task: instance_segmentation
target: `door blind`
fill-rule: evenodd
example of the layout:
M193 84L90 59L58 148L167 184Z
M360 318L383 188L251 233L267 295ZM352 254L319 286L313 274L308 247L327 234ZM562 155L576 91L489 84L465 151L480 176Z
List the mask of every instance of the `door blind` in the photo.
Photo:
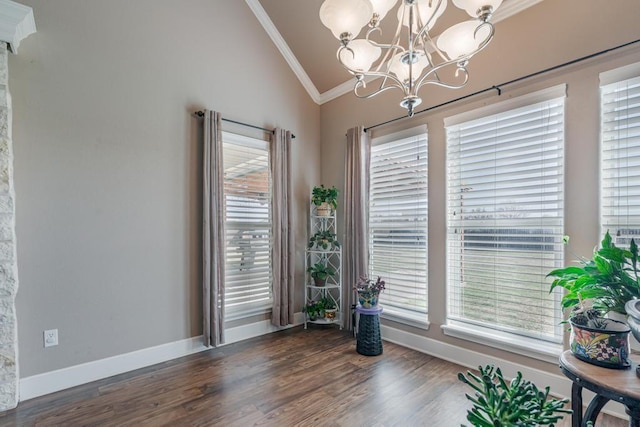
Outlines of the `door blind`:
M558 325L561 314L557 295L549 293L550 281L545 278L548 272L563 265L563 159L564 137L564 97L527 105L446 127L448 180L448 319L464 323L470 327L479 326L555 342L561 341L562 331Z
M371 150L369 206L369 244L371 277L381 276L386 282L386 289L380 294L380 301L384 305L386 313L405 319L426 324L427 302L427 138L425 134L380 144L374 143Z
M639 239L640 235L640 77L629 79L601 86L601 223L604 234L608 229L617 245L628 246L631 238Z
M272 295L271 230L271 186L268 145L265 141L258 140L225 133L223 137L224 161L224 186L226 206L225 220L226 248L225 297L225 309L228 314L235 317L250 314L271 307Z

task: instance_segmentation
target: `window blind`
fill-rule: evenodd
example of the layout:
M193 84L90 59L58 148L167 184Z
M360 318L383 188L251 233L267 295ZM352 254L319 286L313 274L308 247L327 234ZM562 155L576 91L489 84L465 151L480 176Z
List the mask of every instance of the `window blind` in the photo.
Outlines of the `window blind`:
M385 313L417 323L426 323L427 301L427 135L423 134L382 143L373 142L370 164L369 219L369 231L370 277L375 278L380 275L386 282L386 288L380 295L380 302L385 306Z
M601 225L604 232L609 231L617 245L628 246L631 238L639 240L640 236L640 76L601 86Z
M271 306L272 296L271 229L271 185L268 147L267 142L232 134L223 133L224 165L226 260L225 285L225 310L230 316L239 317L264 310Z
M527 104L526 97L518 103L525 104L505 111L446 126L448 181L447 265L448 271L448 320L465 323L468 327L490 328L519 335L556 342L561 342L562 330L558 325L562 318L557 293L549 294L550 281L545 278L548 272L563 265L563 159L564 137L564 97Z

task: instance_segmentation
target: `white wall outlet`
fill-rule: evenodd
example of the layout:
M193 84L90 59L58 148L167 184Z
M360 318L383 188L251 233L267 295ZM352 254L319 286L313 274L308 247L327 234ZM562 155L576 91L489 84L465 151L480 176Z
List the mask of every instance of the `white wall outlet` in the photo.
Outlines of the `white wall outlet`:
M53 329L51 330L45 330L44 333L44 347L58 346L58 331L57 329Z

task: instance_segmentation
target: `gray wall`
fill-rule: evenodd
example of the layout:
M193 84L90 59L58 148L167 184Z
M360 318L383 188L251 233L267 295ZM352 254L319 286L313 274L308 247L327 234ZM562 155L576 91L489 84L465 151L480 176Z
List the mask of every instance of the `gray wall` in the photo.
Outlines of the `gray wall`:
M280 126L294 131L293 168L297 235L306 236L307 203L310 188L319 181L319 108L310 99L244 1L212 0L24 0L34 11L38 32L22 42L19 55L10 57L9 70L14 106L14 132L18 257L20 289L17 299L21 377L32 375L195 336L202 334L200 301L201 145L200 121L191 114L202 107L220 111L226 117L268 127ZM42 331L58 327L60 346L44 349ZM296 259L298 280L303 280L303 240ZM246 129L226 127L242 133ZM295 301L303 300L301 290Z
M420 335L548 371L557 373L558 366L445 336L439 326L446 323L446 155L446 144L442 118L473 108L562 83L568 83L568 97L566 103L566 138L565 233L571 236L571 248L576 253L588 256L600 239L598 204L599 173L598 154L599 141L598 72L640 61L640 45L531 80L507 87L500 98L493 92L453 106L439 109L375 129L372 136L427 123L429 136L429 317L431 326L429 331L404 328ZM620 0L610 7L603 7L602 3L589 0L546 0L521 13L497 24L495 39L486 49L471 60L469 85L462 90L454 91L437 88L422 88L423 103L419 110L504 82L640 38L640 27L637 23L640 13L640 3L636 0ZM321 107L322 153L322 178L324 183L343 188L344 176L343 162L346 130L357 125L370 126L406 115L406 111L398 106L402 94L396 91L390 91L369 100L357 99L353 94L347 94ZM568 255L568 261L576 258Z

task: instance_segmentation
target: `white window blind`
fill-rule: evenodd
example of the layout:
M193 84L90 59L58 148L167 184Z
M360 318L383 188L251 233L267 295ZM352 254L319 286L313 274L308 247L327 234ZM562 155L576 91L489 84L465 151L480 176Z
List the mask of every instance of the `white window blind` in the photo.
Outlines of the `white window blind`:
M603 235L608 229L616 244L627 247L631 237L639 241L640 235L640 76L612 83L601 85L601 222Z
M369 220L369 233L370 273L371 277L381 276L386 282L386 288L380 295L380 302L384 305L385 313L398 319L420 324L427 324L427 144L426 127L420 135L384 142L373 140L370 165Z
M241 317L263 311L271 306L272 296L271 229L271 185L268 144L264 141L224 132L223 137L224 163L225 219L226 237L225 310L230 317Z
M561 316L557 293L549 294L550 281L544 277L553 269L561 267L563 260L563 160L564 138L564 96L539 102L540 93L491 107L492 111L507 109L498 113L486 115L486 110L475 111L476 117L462 122L446 121L448 182L447 266L448 270L448 321L453 324L459 322L467 327L493 330L560 343L562 337Z

